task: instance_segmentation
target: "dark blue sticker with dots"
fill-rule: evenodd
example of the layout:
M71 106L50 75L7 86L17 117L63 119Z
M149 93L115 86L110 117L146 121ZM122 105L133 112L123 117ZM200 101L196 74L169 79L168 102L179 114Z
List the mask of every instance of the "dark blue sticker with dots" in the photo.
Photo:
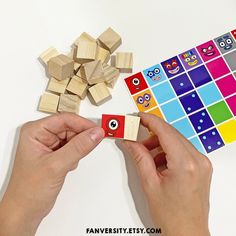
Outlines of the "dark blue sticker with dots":
M214 125L208 113L205 109L204 109L200 111L195 113L194 114L189 116L189 120L190 119L193 126L197 133L199 133L210 128L214 126Z
M179 98L187 114L189 114L197 110L198 110L203 107L203 105L197 93L195 92L197 91L193 91L193 92L187 94Z
M208 154L209 153L213 151L216 150L221 147L224 146L223 140L221 138L216 128L214 128L204 133L199 136L202 143Z

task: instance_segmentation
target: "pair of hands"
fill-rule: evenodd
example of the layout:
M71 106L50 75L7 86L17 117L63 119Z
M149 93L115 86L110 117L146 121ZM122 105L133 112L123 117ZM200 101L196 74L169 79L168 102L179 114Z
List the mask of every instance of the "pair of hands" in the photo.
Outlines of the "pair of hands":
M104 137L104 131L93 122L73 114L65 113L27 123L22 127L11 178L5 194L0 204L0 235L8 236L23 235L29 236L34 235L41 221L50 212L63 185L66 175L77 167L79 161L97 146ZM190 143L168 124L154 115L140 113L142 124L152 132L153 136L141 142L124 141L124 146L128 151L137 167L148 203L151 215L155 224L162 229L163 235L170 236L174 235L183 236L187 235L196 236L202 236L209 235L208 226L209 200L209 192L212 169L210 161L196 150ZM163 148L163 152L154 157L150 154L152 150L159 147Z

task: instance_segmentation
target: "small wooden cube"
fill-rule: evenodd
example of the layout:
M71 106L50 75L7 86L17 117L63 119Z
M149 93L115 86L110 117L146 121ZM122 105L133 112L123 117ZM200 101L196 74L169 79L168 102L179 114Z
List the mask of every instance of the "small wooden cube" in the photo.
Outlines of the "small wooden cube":
M74 61L70 58L62 54L52 58L48 61L48 71L49 75L59 80L63 80L68 78L69 77L73 76L74 72Z
M66 89L68 91L79 96L82 100L83 99L86 97L88 88L88 84L83 81L82 79L77 76L73 76Z
M104 82L104 74L102 64L100 60L98 61L94 60L96 61L94 61L84 64L82 68L81 69L81 76L85 75L85 77L89 85L92 85L98 83Z
M77 46L77 51L76 55L74 59L75 61L81 64L89 62L95 60L97 47L97 44L94 42L80 41Z
M74 45L77 46L78 46L78 44L82 41L90 42L94 42L95 44L96 40L96 39L89 35L88 33L84 32L74 41Z
M58 109L59 112L69 112L77 114L79 113L80 101L81 101L79 97L77 95L65 94L61 94L60 97Z
M106 83L99 83L89 88L89 92L94 101L97 106L98 106L106 102L112 98L112 97L106 85L104 84Z
M110 52L107 50L103 48L98 45L97 48L95 60L99 60L103 63L108 63L108 62L110 59Z
M122 52L118 52L117 54L116 52L116 57L115 62L116 68L118 68L121 73L132 73L133 65L133 54L131 53Z
M60 54L57 50L56 48L52 47L49 48L45 51L39 56L40 60L45 64L43 65L47 65L48 61L52 58L59 55Z
M47 90L53 92L60 93L60 94L65 92L67 85L69 82L70 78L68 78L64 80L58 80L52 77L49 81L49 82Z
M81 66L82 65L76 62L74 62L74 74L76 74Z
M59 96L54 94L48 93L44 93L41 97L38 109L40 111L50 113L57 113L58 104L59 100Z
M125 140L136 141L137 139L140 123L140 117L128 115L126 115L125 117L125 121L124 138Z
M105 81L106 85L111 88L114 88L115 84L118 79L120 74L118 69L112 66L105 64L103 64L103 69Z
M76 46L72 45L71 48L70 52L66 55L73 60L74 60L74 59L76 55L76 50L77 50Z
M98 39L99 44L106 49L109 50L110 53L112 53L121 45L122 41L122 40L119 34L115 32L112 28L109 28L99 36Z

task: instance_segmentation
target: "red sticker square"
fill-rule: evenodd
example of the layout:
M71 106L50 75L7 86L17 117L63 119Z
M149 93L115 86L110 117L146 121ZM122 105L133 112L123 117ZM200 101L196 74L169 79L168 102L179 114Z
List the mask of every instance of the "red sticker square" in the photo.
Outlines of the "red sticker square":
M105 137L120 138L124 138L125 117L126 116L119 115L115 115L103 114L102 117L102 128L104 129L105 133Z
M131 94L132 95L141 91L147 88L148 88L148 86L141 72L138 73L133 75L125 79L125 81L129 90Z
M230 32L232 33L232 34L235 40L236 40L236 29Z

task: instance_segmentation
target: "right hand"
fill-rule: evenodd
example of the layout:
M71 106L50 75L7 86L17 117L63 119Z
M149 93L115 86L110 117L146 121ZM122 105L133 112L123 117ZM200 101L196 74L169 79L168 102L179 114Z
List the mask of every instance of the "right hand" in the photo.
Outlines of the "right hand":
M212 173L212 166L208 158L197 151L192 144L188 141L175 129L161 119L153 115L142 113L140 115L142 124L152 132L154 135L141 143L137 142L125 141L125 146L135 162L140 176L141 181L148 203L151 215L156 226L161 227L163 235L168 236L209 236L208 224L209 204L209 192ZM150 151L158 147L162 148L163 152L154 157L151 155Z

